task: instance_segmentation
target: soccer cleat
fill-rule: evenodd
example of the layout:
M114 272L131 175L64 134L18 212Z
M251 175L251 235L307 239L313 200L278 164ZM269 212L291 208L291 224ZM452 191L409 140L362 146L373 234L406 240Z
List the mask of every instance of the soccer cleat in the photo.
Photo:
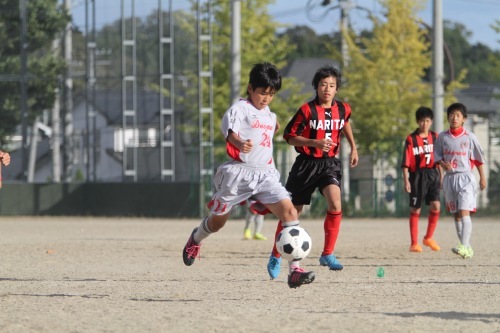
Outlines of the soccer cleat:
M252 237L256 240L265 240L263 241L267 240L267 237L260 233L255 233L254 237Z
M429 247L434 251L440 251L441 248L440 247L435 240L430 238L426 239L424 237L423 243L424 245Z
M418 244L413 244L410 246L410 250L408 251L413 252L418 252L418 253L422 252L422 247L417 243Z
M337 258L332 254L328 255L322 255L319 260L321 266L328 266L330 270L334 270L338 271L343 269L343 265L337 260Z
M464 247L463 245L459 245L458 249L458 253L457 254L461 256L463 259L467 259L472 258L473 254L473 251L471 247Z
M252 239L252 237L251 230L247 228L247 229L244 230L244 237L242 237L246 240L248 240Z
M288 286L291 288L295 288L299 287L304 284L309 284L313 282L315 278L315 273L311 271L306 273L303 269L296 267L288 277Z
M196 232L198 228L195 228L191 234L183 250L183 260L185 265L187 266L191 266L199 255L201 244L197 244L194 240L193 236L195 232Z
M267 266L267 270L269 275L271 279L275 279L279 276L281 268L281 263L282 259L281 257L277 258L271 254Z
M462 247L463 249L463 245L460 244L455 247L450 250L455 254L459 255L459 253L461 249Z

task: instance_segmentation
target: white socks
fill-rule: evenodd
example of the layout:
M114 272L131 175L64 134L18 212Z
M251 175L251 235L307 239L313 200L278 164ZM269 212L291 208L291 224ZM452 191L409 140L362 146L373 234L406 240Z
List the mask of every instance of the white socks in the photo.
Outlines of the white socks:
M455 220L455 225L458 238L461 243L462 237L462 232L463 226L462 221L460 218L459 220Z
M470 239L472 230L472 226L471 217L469 216L464 216L460 219L462 220L462 225L461 242L464 247L470 247Z
M202 240L206 239L211 233L211 232L208 227L208 221L209 217L207 216L208 217L204 218L197 230L194 234L193 237L194 241L198 244L200 244Z

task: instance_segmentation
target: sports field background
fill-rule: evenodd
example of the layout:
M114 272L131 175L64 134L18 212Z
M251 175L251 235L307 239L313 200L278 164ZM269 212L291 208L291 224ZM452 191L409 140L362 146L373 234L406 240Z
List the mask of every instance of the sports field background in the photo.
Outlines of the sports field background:
M440 221L435 236L443 251L433 252L426 248L420 254L408 252L409 244L407 219L344 219L336 252L345 267L342 272L332 272L317 264L323 240L322 220L303 220L302 224L312 236L313 248L309 257L302 263L305 268L314 270L318 276L313 283L296 289L289 289L286 282L286 266L277 281L268 280L266 265L272 241L243 241L243 220L232 220L218 233L207 239L201 249L201 259L188 268L182 262L181 251L191 231L200 221L192 219L168 220L164 219L72 217L0 217L0 332L320 332L500 332L500 224L492 219L473 219L472 244L476 255L470 260L464 260L452 254L450 249L457 241L451 217L445 216ZM273 232L277 221L267 216L263 233L270 236ZM385 277L379 278L376 273L378 266L385 268ZM426 219L420 219L421 238L425 231Z

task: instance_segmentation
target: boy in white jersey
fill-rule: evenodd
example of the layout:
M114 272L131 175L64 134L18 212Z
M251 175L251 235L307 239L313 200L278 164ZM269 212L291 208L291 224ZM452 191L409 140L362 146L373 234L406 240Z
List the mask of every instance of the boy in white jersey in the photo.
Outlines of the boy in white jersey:
M451 250L465 259L473 257L473 251L470 242L472 227L470 213L476 211L476 199L477 185L475 177L471 170L476 166L480 175L479 186L482 191L486 188L486 181L482 166L485 161L483 151L476 136L463 128L467 115L467 111L466 106L460 103L454 103L449 106L447 110L448 121L450 125L450 129L439 134L438 138L435 145L435 160L446 172L444 177L442 186L445 196L445 201L448 211L454 214L456 229L460 244Z
M250 73L247 91L248 99L241 99L230 107L224 114L221 125L221 130L226 140L227 153L230 159L218 168L214 180L216 192L212 198L211 212L191 234L183 251L183 260L185 265L191 266L199 255L202 240L221 229L227 221L232 207L250 199L263 203L274 214L283 221L285 227L299 225L297 212L286 189L281 185L279 172L275 167L273 159L273 137L277 123L275 114L270 111L269 106L276 92L280 90L282 81L281 76L275 66L266 62L254 65ZM315 276L314 272L307 272L299 267L299 262L289 261L289 269L288 284L291 289L313 282Z

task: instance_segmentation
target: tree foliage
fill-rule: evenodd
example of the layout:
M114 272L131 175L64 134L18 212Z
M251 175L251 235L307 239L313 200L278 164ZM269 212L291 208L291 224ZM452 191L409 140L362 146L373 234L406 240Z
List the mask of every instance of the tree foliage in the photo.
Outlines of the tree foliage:
M385 0L381 2L386 10L385 21L375 20L372 39L360 37L360 43L356 44L351 33L343 32L348 42L350 60L343 73L347 79L346 86L339 91L339 96L353 105L353 128L357 134L356 138L361 153L371 153L394 154L398 143L415 127L415 111L420 105L431 105L431 89L428 83L424 83L425 70L431 66L431 57L428 44L424 35L426 32L419 27L418 19L415 15L419 8L419 2L415 0ZM456 82L452 87L457 87Z
M52 107L55 99L55 89L59 84L59 76L63 73L64 64L51 48L54 40L61 34L70 18L69 14L62 9L57 0L31 0L27 2L26 20L27 24L26 48L28 55L27 67L28 71L26 76L28 81L28 119L32 120L44 110ZM21 25L19 0L0 0L0 38L2 42L0 46L0 76L5 79L0 81L0 128L0 141L4 142L6 137L14 132L17 125L21 122L20 105L20 85L18 80L21 66L20 59Z
M481 43L477 43L472 45L468 42L473 34L462 23L452 22L444 20L444 39L447 44L451 54L453 64L456 72L467 70L467 74L464 81L468 83L485 82L495 82L500 79L498 65L500 58L500 51L493 51L487 46ZM447 63L445 65L447 69L450 64Z

